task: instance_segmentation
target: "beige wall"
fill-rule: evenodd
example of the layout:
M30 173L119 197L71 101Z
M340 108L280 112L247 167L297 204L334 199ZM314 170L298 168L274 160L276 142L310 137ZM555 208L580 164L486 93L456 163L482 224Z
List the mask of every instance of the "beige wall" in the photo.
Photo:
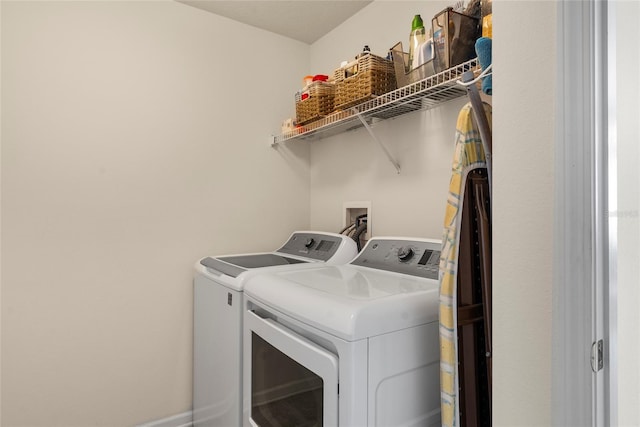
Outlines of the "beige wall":
M494 34L493 61L495 65L493 103L494 107L493 254L493 360L494 366L493 401L493 425L498 426L551 426L551 329L553 265L554 175L556 60L556 3L544 1L494 1Z
M268 249L282 242L293 229L309 226L308 151L305 145L275 151L268 146L268 137L290 113L299 78L308 72L308 46L173 2L2 2L2 409L2 426L124 426L175 414L191 409L192 263L205 254Z
M640 115L640 47L637 42L640 37L640 3L635 1L615 1L617 65L616 75L618 88L617 92L617 181L618 185L616 217L618 227L617 264L618 283L617 288L618 304L617 323L618 327L617 356L618 380L617 395L618 425L623 426L640 426L640 362L640 338L638 332L640 328L640 285L640 266L637 261L640 250L640 196L638 190L640 186L640 174L637 167L640 162L640 123L638 119Z
M2 330L2 279L1 281L2 273L2 241L1 237L2 233L1 225L2 221L2 193L0 190L0 333ZM0 426L2 423L2 340L0 335ZM2 164L1 160L2 156L1 152L2 142L2 102L0 102L0 189L2 184ZM2 98L2 81L1 77L2 73L2 61L1 48L0 50L0 101ZM2 21L2 4L0 1L0 25ZM0 48L2 45L2 32L0 29Z

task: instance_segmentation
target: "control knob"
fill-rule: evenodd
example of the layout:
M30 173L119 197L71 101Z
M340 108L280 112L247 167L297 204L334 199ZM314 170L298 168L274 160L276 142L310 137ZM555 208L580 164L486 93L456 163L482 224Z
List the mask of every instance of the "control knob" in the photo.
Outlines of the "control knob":
M400 261L406 261L410 260L413 256L414 255L414 251L411 247L407 246L403 246L398 249L398 253L397 255Z
M307 249L312 247L315 242L316 241L312 238L307 238L306 242L305 240L305 245L304 245Z

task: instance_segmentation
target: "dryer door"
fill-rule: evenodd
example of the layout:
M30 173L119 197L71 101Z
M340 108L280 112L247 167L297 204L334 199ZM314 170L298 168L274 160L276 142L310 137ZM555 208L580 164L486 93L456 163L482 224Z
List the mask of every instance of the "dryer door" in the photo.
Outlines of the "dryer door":
M277 426L311 426L315 427L338 426L338 361L336 356L270 319L265 319L250 311L245 311L245 338L247 345L245 352L245 425L262 427Z

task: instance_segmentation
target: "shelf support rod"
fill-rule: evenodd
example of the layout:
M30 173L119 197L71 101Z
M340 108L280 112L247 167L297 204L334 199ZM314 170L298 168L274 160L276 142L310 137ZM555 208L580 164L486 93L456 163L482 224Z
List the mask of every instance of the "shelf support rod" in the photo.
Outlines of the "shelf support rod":
M400 174L400 165L391 154L384 143L378 138L369 124L363 116L357 109L353 108L352 110L357 117L368 132L371 137L381 148L387 157L389 161L393 164L398 174Z

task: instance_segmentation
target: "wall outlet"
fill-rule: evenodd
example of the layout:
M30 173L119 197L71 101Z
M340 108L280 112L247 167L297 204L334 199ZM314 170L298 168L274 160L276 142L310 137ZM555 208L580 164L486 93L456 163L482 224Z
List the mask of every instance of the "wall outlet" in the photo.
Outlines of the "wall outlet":
M343 207L343 227L347 227L352 225L356 225L359 216L367 214L367 218L366 225L367 225L366 232L360 235L360 240L361 248L363 248L366 243L372 236L372 226L371 205L371 201L357 201L353 202L344 202Z

